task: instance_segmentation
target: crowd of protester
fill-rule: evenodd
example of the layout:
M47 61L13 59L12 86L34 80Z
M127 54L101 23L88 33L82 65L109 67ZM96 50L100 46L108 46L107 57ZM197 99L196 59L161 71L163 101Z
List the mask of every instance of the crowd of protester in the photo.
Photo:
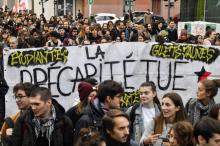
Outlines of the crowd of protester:
M169 92L163 95L161 102L157 96L156 85L152 82L145 82L140 85L139 89L139 94L140 102L135 104L124 112L120 107L120 102L124 92L123 86L119 83L113 80L105 80L99 84L95 78L88 78L78 84L78 90L80 102L76 105L72 107L67 111L53 98L50 89L27 83L17 83L13 88L14 97L19 110L16 114L6 118L1 129L1 137L0 142L2 146L146 146L197 146L220 146L220 105L215 103L214 98L217 93L220 86L220 81L207 79L199 81L196 98L192 98L184 105L181 96L175 92Z
M190 43L190 44L219 45L220 43L220 37L212 28L208 27L206 29L206 34L203 36L200 35L196 36L187 33L187 28L181 30L180 35L178 37L177 29L177 25L174 20L167 22L166 26L164 22L148 20L148 19L142 23L137 23L133 22L129 19L119 20L114 23L110 20L108 23L104 23L102 26L95 21L94 17L88 18L84 18L82 14L74 20L71 15L67 15L63 17L57 16L53 16L47 21L42 13L39 18L35 13L30 13L23 11L19 13L5 12L0 12L0 40L2 47L19 48L28 48L50 46L61 46L84 45L112 42L156 42Z
M198 89L195 98L190 98L185 107L181 96L175 92L169 92L165 94L160 98L157 97L157 88L153 82L143 82L138 89L139 93L140 102L127 109L126 113L120 109L120 102L124 92L124 87L116 81L112 80L106 80L98 84L97 79L89 78L79 83L78 90L80 102L66 111L52 96L50 89L43 87L39 87L30 83L19 83L14 86L13 91L15 100L19 110L16 114L6 118L1 129L1 145L6 146L139 146L159 146L163 145L172 146L195 146L196 144L200 146L220 146L220 105L216 104L214 98L217 94L220 84L220 80L203 80L198 82ZM165 29L162 22L155 22L143 24L138 24L134 23L129 19L125 21L119 20L114 24L110 21L102 26L96 23L94 19L84 18L81 14L78 19L74 20L71 16L60 17L52 16L48 22L42 14L38 19L36 14L23 11L21 13L1 12L0 15L1 22L0 27L0 39L2 47L8 47L12 49L19 48L45 47L84 45L112 42L152 42L157 41L160 43L168 42L177 43L185 43L211 45L219 45L219 37L213 29L207 28L206 36L193 36L188 34L186 29L182 30L179 37L177 35L177 30L175 22L171 20ZM5 95L7 91L3 93L1 81L1 96Z

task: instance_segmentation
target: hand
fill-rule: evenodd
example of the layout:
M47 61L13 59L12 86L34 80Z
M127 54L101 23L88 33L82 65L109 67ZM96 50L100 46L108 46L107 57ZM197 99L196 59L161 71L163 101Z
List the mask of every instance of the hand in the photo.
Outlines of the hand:
M69 45L73 45L73 40L72 39L68 39L68 41Z
M148 135L146 139L145 137L144 143L145 145L150 144L151 144L155 143L158 139L160 135L161 134L154 134L152 133Z
M7 129L6 130L6 134L7 136L11 136L13 132L13 128L9 128Z

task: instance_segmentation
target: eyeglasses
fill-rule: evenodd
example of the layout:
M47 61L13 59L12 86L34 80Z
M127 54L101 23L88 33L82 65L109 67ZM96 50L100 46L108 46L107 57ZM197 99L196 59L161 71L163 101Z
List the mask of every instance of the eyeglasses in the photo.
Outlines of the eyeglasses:
M14 96L15 100L20 100L25 97L28 97L26 96L21 96L23 95L15 96L17 95Z

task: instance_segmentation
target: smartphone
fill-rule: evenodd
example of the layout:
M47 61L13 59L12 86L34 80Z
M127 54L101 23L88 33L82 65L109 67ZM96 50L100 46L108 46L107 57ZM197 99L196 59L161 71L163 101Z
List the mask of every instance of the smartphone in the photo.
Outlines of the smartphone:
M159 136L161 137L158 138L163 140L162 141L161 146L170 146L169 139L166 137Z

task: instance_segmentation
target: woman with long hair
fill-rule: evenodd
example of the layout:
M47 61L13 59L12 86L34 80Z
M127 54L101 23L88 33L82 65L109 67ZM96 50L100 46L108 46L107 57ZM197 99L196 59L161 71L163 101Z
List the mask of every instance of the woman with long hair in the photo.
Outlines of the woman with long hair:
M144 129L146 129L149 122L158 115L160 114L161 109L159 100L157 96L157 93L155 84L152 82L145 82L141 84L139 88L140 97L140 103L136 103L135 105L130 108L129 108L127 112L130 118L130 126L131 124L130 130L131 134L131 138L138 143L139 143L141 137L144 131Z
M83 82L80 82L78 86L78 90L80 102L76 105L69 109L66 113L66 114L72 121L73 127L75 130L75 125L79 118L82 116L84 108L85 108L91 99L91 98L95 98L94 97L90 97L92 92L94 91L92 90L94 90L92 85L86 82L82 81Z
M204 39L202 35L196 35L195 38L195 44L199 45L203 45L204 41Z
M172 92L164 95L162 99L161 110L161 111L160 115L151 121L148 125L144 132L144 133L141 138L140 143L141 146L148 145L157 146L161 146L162 143L164 139L167 139L168 132L175 122L182 121L186 119L186 116L183 103L180 95L174 92Z
M196 98L190 98L186 105L185 110L186 108L187 116L188 120L194 125L195 125L195 123L199 121L202 117L207 116L210 110L215 104L214 98L217 94L219 85L220 85L220 81L218 80L207 80L209 79L205 80L199 81L198 85L197 96Z
M169 132L169 135L168 135L170 146L193 146L197 145L195 143L193 132L193 128L192 124L186 121L180 121L176 123L171 127L171 128Z

